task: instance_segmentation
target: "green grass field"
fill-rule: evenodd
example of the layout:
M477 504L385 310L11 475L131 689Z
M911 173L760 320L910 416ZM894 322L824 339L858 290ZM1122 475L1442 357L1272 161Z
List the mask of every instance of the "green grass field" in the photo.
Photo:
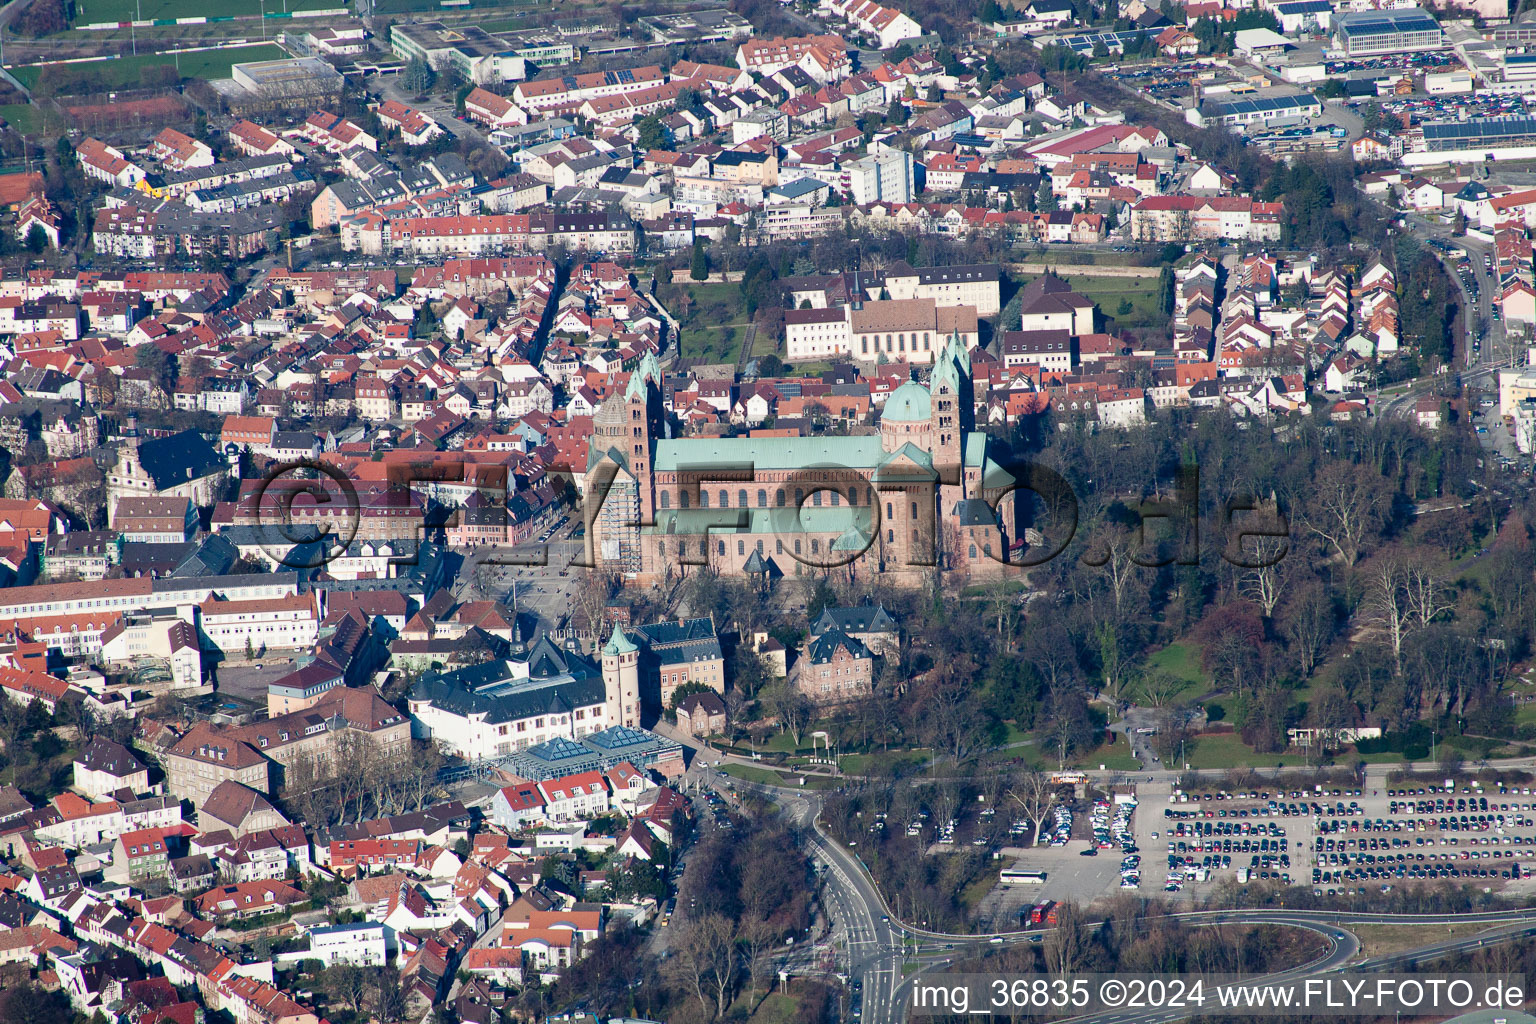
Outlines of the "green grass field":
M748 321L739 286L729 283L703 283L685 282L680 286L689 298L686 303L679 297L670 298L670 311L679 319L681 326L679 350L681 358L711 363L735 363L740 353L742 334L747 328Z
M786 777L775 771L767 769L731 764L727 764L721 768L728 776L749 782L765 785L780 786L786 784Z
M39 107L28 104L0 105L0 117L24 136L37 136L41 135L56 136L64 131L65 125L62 117L46 107Z
M1167 316L1158 311L1158 278L1134 278L1108 277L1062 269L1056 274L1071 285L1074 291L1096 302L1103 317L1113 318L1118 327L1144 327L1166 322ZM1124 315L1118 311L1122 300L1130 302L1131 310ZM1021 287L1038 275L1020 278Z
M64 87L70 79L97 82L107 89L137 87L143 69L160 65L175 66L182 78L228 78L232 64L285 58L287 54L275 44L256 44L232 48L171 55L165 54L146 54L114 60L51 66L66 77L54 80L61 82L58 92L67 93L74 91ZM10 69L15 77L31 90L37 83L44 68L33 66Z
M1292 766L1305 764L1305 756L1296 753L1260 754L1244 743L1236 733L1202 734L1187 755L1187 760L1193 769L1221 769L1235 767L1270 767L1280 764Z
M375 0L373 8L377 14L398 14L414 12L463 11L464 7L443 7L438 0ZM479 9L503 11L512 8L526 8L533 9L547 4L548 0L471 0L471 7Z
M210 3L197 0L77 0L75 24L201 17L257 17L263 13L280 13L284 11L325 10L348 7L348 0L266 0L265 6L260 0L218 0Z
M1201 699L1211 690L1210 682L1200 665L1200 655L1198 649L1192 645L1179 642L1175 642L1156 652L1147 661L1148 670L1161 670L1186 684L1173 698L1174 703L1185 703Z

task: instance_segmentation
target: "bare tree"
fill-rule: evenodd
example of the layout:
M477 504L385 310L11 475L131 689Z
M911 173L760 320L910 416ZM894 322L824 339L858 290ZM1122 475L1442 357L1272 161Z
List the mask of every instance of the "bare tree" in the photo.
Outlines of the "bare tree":
M724 1015L737 973L736 937L731 919L721 914L710 913L685 920L670 948L675 951L670 963L672 977L681 985L692 990L703 1012L717 1018Z
M1029 819L1033 827L1033 840L1031 845L1038 845L1044 824L1044 816L1051 806L1054 790L1048 776L1043 772L1033 771L1020 776L1008 794L1021 808Z
M1089 947L1089 936L1086 923L1078 906L1075 901L1066 901L1057 906L1058 917L1056 926L1049 934L1045 951L1048 964L1052 973L1058 976L1068 976L1085 963Z
M1272 618L1276 607L1280 601L1285 589L1285 579L1280 570L1281 559L1288 549L1289 541L1286 537L1259 536L1249 538L1251 545L1245 545L1244 558L1256 567L1243 569L1240 576L1240 589L1243 595L1260 607L1265 618Z
M1364 467L1342 462L1330 462L1313 478L1309 501L1291 504L1302 509L1301 520L1306 528L1321 539L1349 567L1356 562L1365 539L1380 523L1387 500L1387 494L1380 478Z
M1302 591L1295 599L1282 629L1298 662L1298 667L1302 679L1310 678L1334 629L1334 611L1330 597L1320 584L1313 584Z
M779 937L778 931L765 917L754 915L743 919L740 926L740 940L749 982L749 1004L755 1004L758 987L770 976L772 967L772 954Z
M367 1001L370 991L368 972L363 968L348 964L337 964L327 969L324 976L326 988L333 996L350 1006L354 1014L360 1014L363 1004Z
M1404 642L1417 623L1410 596L1409 571L1405 561L1394 552L1380 558L1372 568L1367 580L1368 590L1366 609L1369 621L1385 638L1394 658L1394 673L1400 676L1402 672L1402 656Z
M577 589L574 596L575 608L580 614L582 627L595 634L599 631L607 615L607 608L618 584L618 574L611 570L600 568L589 570L584 586Z
M801 731L810 718L812 707L808 699L791 683L786 680L778 680L765 686L760 692L767 711L778 718L781 730L789 732L797 747Z
M1167 707L1185 686L1185 682L1162 669L1152 669L1142 675L1138 688L1144 700L1153 708Z
M1142 568L1138 560L1142 545L1140 531L1101 522L1092 544L1082 557L1083 564L1100 568L1111 596L1116 618L1121 618L1126 602L1134 592L1134 585L1140 581Z
M1404 582L1409 609L1419 628L1427 626L1451 608L1451 591L1442 583L1434 569L1419 558L1404 559Z

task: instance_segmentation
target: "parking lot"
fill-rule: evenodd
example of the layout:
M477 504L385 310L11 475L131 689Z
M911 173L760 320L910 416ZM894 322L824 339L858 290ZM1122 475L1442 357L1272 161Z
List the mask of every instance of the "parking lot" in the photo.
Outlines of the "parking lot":
M1018 912L1046 900L1073 901L1085 906L1102 897L1120 892L1119 857L1103 854L1093 857L1081 856L1087 842L1074 840L1066 847L1006 848L1001 851L1005 865L1011 861L1021 867L1046 871L1047 881L1041 885L997 885L984 899L977 910L984 924L999 929L1020 927Z
M1144 803L1138 829L1145 858L1144 889L1165 889L1169 899L1188 898L1225 879L1253 884L1310 885L1315 895L1364 895L1407 884L1442 882L1525 892L1536 889L1525 869L1536 862L1536 793L1505 792L1468 783L1455 789L1420 787L1412 791L1333 788L1324 790L1171 793L1167 800Z
M1130 794L1121 794L1119 804L1112 800L1076 801L1068 808L1059 806L1054 809L1037 847L1005 846L998 851L1007 869L1045 872L1045 881L1040 884L997 884L977 909L984 925L998 928L1019 927L1018 912L1043 901L1075 901L1084 905L1119 891L1141 891L1141 857L1134 828L1136 806ZM1069 821L1060 815L1067 810Z
M222 694L232 695L253 701L263 706L267 705L267 688L269 683L293 671L295 667L294 657L288 653L254 660L249 662L237 659L224 661L217 666L218 691Z

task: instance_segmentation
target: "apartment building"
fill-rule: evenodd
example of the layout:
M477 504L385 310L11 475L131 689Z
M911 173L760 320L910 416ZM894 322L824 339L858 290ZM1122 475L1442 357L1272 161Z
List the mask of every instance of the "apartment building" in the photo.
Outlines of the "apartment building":
M1180 195L1144 197L1131 207L1131 230L1133 239L1147 241L1185 241L1200 240L1279 241L1283 207L1282 203L1266 203L1239 196L1203 197Z
M312 647L318 638L319 613L313 592L266 599L238 600L219 599L211 596L199 605L199 624L202 637L211 648L229 654L260 649L294 650Z

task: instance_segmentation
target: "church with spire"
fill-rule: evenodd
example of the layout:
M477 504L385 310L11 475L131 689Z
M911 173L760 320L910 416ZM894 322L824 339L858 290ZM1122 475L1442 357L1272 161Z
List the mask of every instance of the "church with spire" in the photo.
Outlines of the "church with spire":
M905 382L886 398L877 430L859 434L800 437L674 437L663 406L659 363L648 353L622 392L609 396L595 413L585 481L586 553L592 564L618 572L628 583L662 583L708 565L723 575L762 578L832 574L854 580L880 573L884 578L916 585L936 570L974 580L1002 574L1014 529L1013 476L990 456L987 434L975 429L970 352L953 336L938 355L927 383Z

